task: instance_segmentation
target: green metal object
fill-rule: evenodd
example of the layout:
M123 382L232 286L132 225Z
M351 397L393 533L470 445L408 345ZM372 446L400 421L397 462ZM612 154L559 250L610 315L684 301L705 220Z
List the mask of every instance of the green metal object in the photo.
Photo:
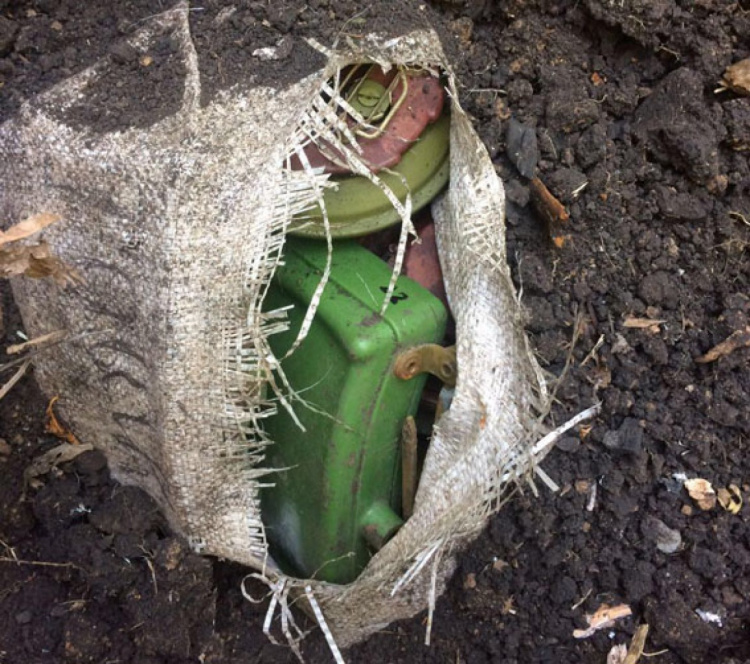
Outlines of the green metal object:
M412 345L441 341L448 314L440 301L409 278L400 277L384 318L378 314L392 273L388 265L353 241L334 244L331 275L307 338L281 365L291 385L312 408L296 403L294 410L307 431L302 432L280 406L279 413L266 421L265 429L273 443L267 450L266 466L282 470L273 476L276 485L262 492L262 513L273 556L286 572L342 584L354 580L375 550L393 535L400 525L400 431L405 418L416 411L426 376L403 381L393 374L393 362L398 354ZM276 357L283 357L295 339L326 262L326 245L320 242L288 238L284 254L284 264L277 271L265 302L267 311L292 304L290 331L269 338Z
M406 200L407 187L411 191L413 211L419 210L432 200L449 180L449 139L450 117L445 115L427 127L413 147L406 151L398 164L388 172L383 171L377 174L402 202ZM333 238L349 238L362 236L397 223L400 218L393 206L381 189L364 176L333 176L338 187L325 190L324 199ZM319 208L308 212L293 221L289 232L294 235L320 238L325 236L322 213Z
M357 92L348 100L352 105L363 117L368 122L376 122L382 119L389 108L390 104L390 97L385 87L381 84L373 80L368 80L363 81L358 87Z

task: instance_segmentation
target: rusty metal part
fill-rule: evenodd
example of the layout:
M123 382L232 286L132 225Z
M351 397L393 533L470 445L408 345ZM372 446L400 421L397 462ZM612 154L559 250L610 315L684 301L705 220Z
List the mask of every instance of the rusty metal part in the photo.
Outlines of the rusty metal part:
M342 108L341 117L358 137L357 147L351 146L357 153L359 157L373 173L395 166L423 132L428 124L434 123L442 114L445 94L440 80L424 71L395 66L386 73L378 65L356 65L346 72L339 86L348 106L365 120L365 125ZM337 174L351 174L345 155L325 141L321 140L306 147L305 153L310 166L314 168L323 168L326 173ZM291 158L291 169L298 170L303 168L298 156Z
M408 415L402 427L401 442L402 466L402 517L407 520L413 514L414 504L418 480L418 446L417 429L414 417Z
M448 304L439 257L435 234L434 222L431 221L418 230L420 243L412 241L405 252L403 273L427 289L447 306Z
M395 361L393 371L396 376L404 380L408 380L422 373L429 373L434 375L450 387L455 386L457 375L456 352L455 346L446 348L436 344L423 344L409 349L398 355Z

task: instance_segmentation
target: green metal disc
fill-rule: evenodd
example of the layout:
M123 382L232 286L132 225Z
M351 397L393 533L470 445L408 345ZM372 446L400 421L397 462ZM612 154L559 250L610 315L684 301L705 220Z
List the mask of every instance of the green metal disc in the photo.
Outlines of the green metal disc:
M400 201L405 201L407 190L402 179L406 181L411 191L413 212L417 211L430 202L449 181L449 142L450 116L444 115L436 122L428 126L413 147L405 152L400 162L388 172L382 171L377 175L396 194ZM339 184L336 188L328 188L323 196L328 215L333 238L359 237L399 223L400 217L382 190L363 176L339 176L331 179ZM321 238L325 237L322 215L319 208L300 215L293 220L289 231L292 235Z
M358 90L349 100L352 106L369 122L378 122L388 110L390 103L389 96L384 86L373 80L368 79L361 83Z

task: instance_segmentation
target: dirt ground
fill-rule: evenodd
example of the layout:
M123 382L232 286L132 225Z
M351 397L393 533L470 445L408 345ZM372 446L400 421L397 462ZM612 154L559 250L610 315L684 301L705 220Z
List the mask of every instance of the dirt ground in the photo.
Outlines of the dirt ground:
M562 375L552 421L556 423L600 399L604 407L596 421L561 440L542 466L561 490L518 494L460 556L458 569L436 610L431 647L423 646L425 616L396 624L345 653L348 662L603 663L613 644L628 642L639 623L650 626L643 660L660 664L750 662L750 531L746 504L736 515L718 506L703 511L686 493L678 474L708 479L717 489L736 484L745 500L750 496L750 342L711 362L699 361L708 350L729 337L747 342L750 319L750 99L729 90L716 92L725 66L750 56L750 4L745 0L581 0L539 1L445 0L427 9L430 17L446 26L446 45L455 58L463 98L507 188L508 256L528 314L527 328L541 362L551 375ZM104 458L95 451L79 456L37 489L24 487L23 474L31 459L56 443L44 430L45 401L29 375L0 404L0 663L75 662L138 664L293 662L289 649L271 644L261 632L266 605L247 602L238 589L246 571L237 565L196 556L170 534L153 502L139 490L119 486L109 477ZM106 54L122 66L124 91L129 91L139 58L116 41L137 22L167 7L148 1L117 3L32 0L0 3L0 119L15 113L20 101ZM369 13L347 1L313 0L306 2L244 3L225 32L211 34L209 17L220 9L217 3L197 4L193 20L199 51L212 52L216 89L267 75L280 84L317 64L310 52L294 48L287 63L244 65L241 50L275 44L284 35L307 30L325 42L352 16L384 29L399 16ZM145 88L149 106L103 96L88 108L68 110L71 118L102 130L166 113L178 95L164 83L175 71L169 42L163 43ZM511 118L527 127L522 157L537 161L538 174L570 212L570 221L551 230L565 241L558 248L530 202L529 186L506 139ZM602 604L628 604L633 614L583 640L572 634ZM5 288L5 345L16 342L20 323ZM305 652L311 662L330 661L321 633L312 631ZM265 587L247 585L259 599Z

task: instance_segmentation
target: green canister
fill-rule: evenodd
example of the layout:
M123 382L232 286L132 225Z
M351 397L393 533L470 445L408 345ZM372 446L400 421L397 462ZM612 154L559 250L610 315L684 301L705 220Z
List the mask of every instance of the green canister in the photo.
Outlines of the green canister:
M330 277L309 332L302 345L281 364L289 383L306 403L294 402L295 412L306 431L302 431L280 404L278 414L266 420L265 431L273 442L267 449L266 466L278 470L273 476L274 486L262 490L262 512L272 555L287 573L338 583L352 582L373 555L400 527L400 432L406 416L415 414L426 377L402 380L393 375L393 363L398 354L415 345L442 341L448 314L443 304L422 286L405 277L400 277L384 317L379 314L391 276L388 265L355 242L345 241L334 244ZM291 305L289 331L269 338L275 357L283 357L295 339L326 264L327 244L299 238L287 238L283 264L278 269L268 293L265 308L270 311Z

